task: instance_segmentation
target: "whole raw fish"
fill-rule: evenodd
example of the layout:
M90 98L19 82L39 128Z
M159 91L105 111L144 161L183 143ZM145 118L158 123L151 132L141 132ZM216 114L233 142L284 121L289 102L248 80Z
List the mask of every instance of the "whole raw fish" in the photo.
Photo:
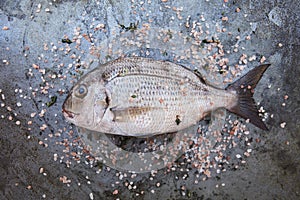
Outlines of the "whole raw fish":
M266 126L259 117L253 98L253 91L265 70L268 68L269 64L261 65L253 69L235 82L229 85L224 89L218 89L205 83L202 77L180 65L165 61L157 61L152 59L137 57L121 58L100 66L83 76L73 88L65 101L63 105L63 112L66 118L77 126L100 132L120 135L135 136L144 136L175 132L194 125L201 120L204 116L217 109L223 107L232 112L246 119L249 119L251 123L264 130L268 130Z

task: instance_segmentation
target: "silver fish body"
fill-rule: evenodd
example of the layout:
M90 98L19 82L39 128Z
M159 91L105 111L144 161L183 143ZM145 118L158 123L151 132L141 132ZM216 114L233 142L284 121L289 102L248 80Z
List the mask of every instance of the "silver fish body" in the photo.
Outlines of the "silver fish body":
M63 106L64 115L71 122L78 126L86 128L90 130L112 134L134 136L144 136L175 132L194 125L202 119L205 115L218 108L223 107L245 118L249 118L254 121L254 124L263 129L267 129L258 117L257 110L253 113L248 113L249 109L243 110L245 106L249 106L251 112L253 111L254 102L249 91L241 90L242 81L254 88L261 76L268 66L262 67L257 70L246 77L242 77L240 81L227 87L226 89L218 89L208 85L196 74L180 65L165 61L157 61L150 59L138 57L123 58L101 65L81 78L71 91ZM251 79L249 83L248 78Z

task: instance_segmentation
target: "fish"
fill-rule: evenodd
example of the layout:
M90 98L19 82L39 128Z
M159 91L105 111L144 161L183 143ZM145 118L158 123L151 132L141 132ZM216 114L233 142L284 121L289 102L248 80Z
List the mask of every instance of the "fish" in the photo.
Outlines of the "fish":
M79 127L85 128L92 131L117 135L130 136L151 136L166 133L174 133L197 124L206 116L215 110L223 108L245 119L248 119L254 125L263 130L269 130L259 116L253 96L255 87L270 64L263 64L256 67L234 82L230 84L225 88L218 88L208 84L202 76L184 66L168 61L155 60L150 58L136 57L123 57L100 65L86 74L82 76L70 91L62 107L63 114L68 121Z

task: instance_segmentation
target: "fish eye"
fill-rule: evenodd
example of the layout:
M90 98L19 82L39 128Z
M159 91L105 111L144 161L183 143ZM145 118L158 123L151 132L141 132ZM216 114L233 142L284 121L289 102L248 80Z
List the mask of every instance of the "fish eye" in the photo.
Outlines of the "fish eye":
M84 98L87 94L88 90L86 86L82 84L83 85L81 85L77 88L75 92L75 96L79 98Z

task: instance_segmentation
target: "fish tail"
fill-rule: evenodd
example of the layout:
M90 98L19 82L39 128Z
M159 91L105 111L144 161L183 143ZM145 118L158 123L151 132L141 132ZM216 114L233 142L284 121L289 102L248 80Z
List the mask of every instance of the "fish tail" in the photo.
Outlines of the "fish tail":
M234 107L228 108L229 111L238 115L244 118L245 119L249 119L251 123L263 130L268 130L267 126L264 123L259 116L259 113L254 100L253 98L254 90L257 84L261 78L263 74L270 65L271 64L265 64L257 67L253 69L239 79L233 83L227 86L226 90L230 91L234 91L237 93L238 97L238 101Z

